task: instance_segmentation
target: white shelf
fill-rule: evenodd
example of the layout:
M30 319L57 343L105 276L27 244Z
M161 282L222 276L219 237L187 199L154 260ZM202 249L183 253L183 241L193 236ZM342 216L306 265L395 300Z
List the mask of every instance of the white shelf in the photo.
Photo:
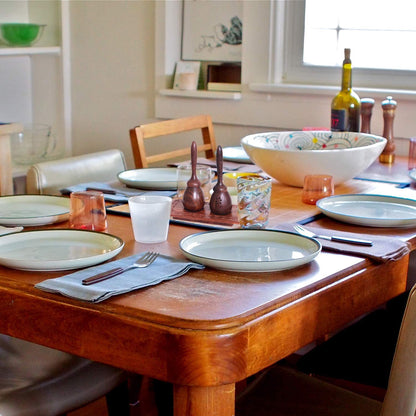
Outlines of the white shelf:
M12 56L35 55L40 55L44 54L49 55L60 55L62 49L58 46L52 46L50 47L0 47L0 56Z
M160 95L190 98L214 99L231 100L239 100L242 98L242 94L239 92L227 92L219 91L197 90L181 90L167 89L158 90Z

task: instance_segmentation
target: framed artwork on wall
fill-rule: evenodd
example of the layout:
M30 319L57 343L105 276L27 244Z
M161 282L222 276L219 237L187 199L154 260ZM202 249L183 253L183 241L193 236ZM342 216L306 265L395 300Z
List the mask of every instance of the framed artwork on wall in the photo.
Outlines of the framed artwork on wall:
M182 60L207 61L236 62L241 62L242 40L242 0L183 0L183 19L182 42Z

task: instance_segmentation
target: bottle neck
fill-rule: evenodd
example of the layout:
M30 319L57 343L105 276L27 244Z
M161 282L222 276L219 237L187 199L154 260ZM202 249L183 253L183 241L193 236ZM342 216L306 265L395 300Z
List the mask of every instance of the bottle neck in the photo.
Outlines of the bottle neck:
M342 90L350 90L352 87L352 67L351 63L345 63L343 64L342 75Z

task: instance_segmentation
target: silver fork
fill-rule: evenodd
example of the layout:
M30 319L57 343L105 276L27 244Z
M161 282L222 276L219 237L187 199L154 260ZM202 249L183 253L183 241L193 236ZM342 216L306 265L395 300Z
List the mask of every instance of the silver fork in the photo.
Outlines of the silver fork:
M127 271L134 268L143 268L147 267L154 262L159 255L159 253L155 252L147 252L142 256L136 260L136 262L126 267L118 267L110 270L82 280L82 285L90 285L114 277Z
M371 246L373 245L372 241L347 237L333 236L319 235L312 232L297 224L294 227L295 231L302 235L313 238L325 239L326 240L338 242L347 243L366 246Z

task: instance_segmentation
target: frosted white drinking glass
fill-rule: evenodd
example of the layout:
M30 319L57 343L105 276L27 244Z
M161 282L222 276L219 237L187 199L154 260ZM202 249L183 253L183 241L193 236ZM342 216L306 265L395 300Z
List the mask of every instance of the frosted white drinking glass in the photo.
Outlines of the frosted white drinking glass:
M134 236L135 240L142 243L157 243L166 241L168 233L172 201L171 197L150 195L138 195L140 196L130 197L128 201Z

